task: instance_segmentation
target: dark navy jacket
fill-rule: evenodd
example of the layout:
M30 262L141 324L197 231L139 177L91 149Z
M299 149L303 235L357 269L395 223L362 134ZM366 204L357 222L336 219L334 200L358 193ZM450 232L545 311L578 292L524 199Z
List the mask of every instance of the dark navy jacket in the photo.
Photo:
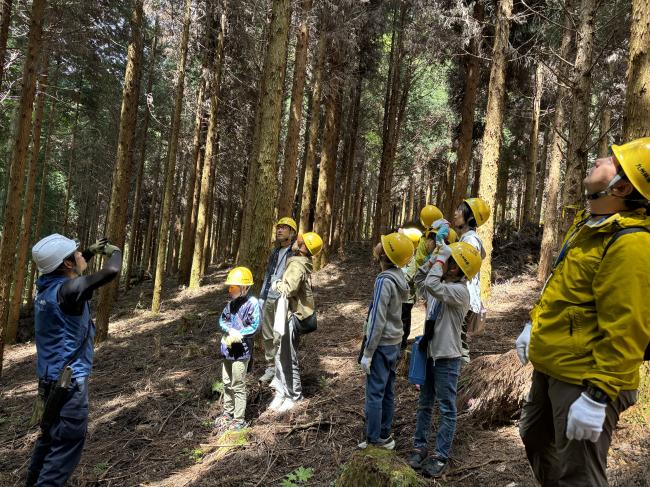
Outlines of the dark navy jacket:
M90 375L92 369L94 350L95 327L90 314L90 306L88 301L84 302L83 311L79 316L69 315L61 310L58 300L58 293L61 286L69 278L58 274L47 274L40 277L36 283L38 291L34 302L35 312L35 328L37 355L37 374L40 379L49 380L57 380L62 368L75 352L87 339L78 356L71 365L73 372L72 378L86 377Z

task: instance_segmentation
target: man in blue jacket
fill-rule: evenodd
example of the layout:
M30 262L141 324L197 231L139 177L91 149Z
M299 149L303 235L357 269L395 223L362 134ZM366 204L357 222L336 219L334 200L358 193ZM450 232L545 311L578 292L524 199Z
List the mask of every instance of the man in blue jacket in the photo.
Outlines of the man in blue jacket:
M72 372L70 384L61 407L50 424L41 423L41 434L36 443L28 470L26 486L63 486L76 467L81 457L88 423L88 397L87 380L92 371L95 329L91 316L89 303L95 290L114 279L121 272L122 252L105 239L99 240L82 253L78 249L78 242L58 234L52 234L39 241L32 249L32 257L40 273L35 301L35 337L37 352L37 372L39 380L39 395L47 404L47 398L54 389L65 368L70 367ZM87 263L97 253L109 257L104 266L99 272L86 276L81 276L87 267Z

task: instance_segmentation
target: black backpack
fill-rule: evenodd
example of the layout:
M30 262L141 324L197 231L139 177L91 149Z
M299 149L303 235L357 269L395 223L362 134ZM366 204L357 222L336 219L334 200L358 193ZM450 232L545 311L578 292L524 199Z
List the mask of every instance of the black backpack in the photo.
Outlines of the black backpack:
M644 227L630 227L620 230L613 235L606 245L603 253L601 258L601 262L603 260L608 250L615 241L622 236L633 233L642 232L650 233L648 229ZM650 360L650 342L645 349L644 358L645 362Z

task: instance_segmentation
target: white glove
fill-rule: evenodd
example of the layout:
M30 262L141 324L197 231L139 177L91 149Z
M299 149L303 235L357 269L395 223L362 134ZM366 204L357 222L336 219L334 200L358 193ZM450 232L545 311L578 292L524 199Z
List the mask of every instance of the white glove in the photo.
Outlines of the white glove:
M579 398L574 401L569 410L567 425L566 435L569 440L589 440L595 443L601 434L606 415L606 411L607 405L593 400L584 391Z
M277 291L277 285L280 280L274 280L271 284L270 290Z
M370 374L372 359L372 357L368 357L364 355L360 361L360 365L363 371L368 375Z
M230 328L228 334L228 336L230 340L230 344L235 343L241 343L243 338L239 330L233 329L235 328Z
M532 323L528 322L519 336L516 341L516 348L517 354L523 366L528 363L528 352L531 336Z
M436 260L438 260L446 263L449 258L451 255L451 249L448 245L444 244L442 244L439 248L438 254Z

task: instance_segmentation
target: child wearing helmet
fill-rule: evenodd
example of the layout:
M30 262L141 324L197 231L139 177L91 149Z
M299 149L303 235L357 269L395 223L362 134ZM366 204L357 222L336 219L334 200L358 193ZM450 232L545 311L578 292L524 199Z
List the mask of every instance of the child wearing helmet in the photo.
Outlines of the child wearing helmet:
M374 249L375 258L380 262L381 270L375 281L373 297L364 326L364 342L359 362L366 376L365 414L366 418L365 439L357 446L364 450L369 444L393 450L395 443L391 431L394 409L394 387L396 375L396 367L400 354L400 345L402 340L403 328L401 318L403 301L408 298L409 288L401 268L405 266L413 256L413 245L407 236L397 233L381 236L381 241Z
M246 400L246 373L253 349L253 336L257 331L260 324L260 310L257 298L247 294L253 282L252 272L247 267L236 267L229 272L225 283L228 287L228 293L230 298L219 319L219 326L223 334L221 341L221 353L224 357L222 368L222 379L224 387L224 413L216 419L215 426L224 429L240 430L248 426L245 420Z
M467 242L457 242L449 245L443 244L436 253L418 269L415 279L416 285L430 298L429 305L434 307L428 310L424 336L419 337L418 348L420 352L426 354L425 382L421 385L414 443L414 451L408 460L412 468L421 469L425 475L436 478L442 476L447 468L457 419L456 402L457 383L460 370L462 353L461 334L463 320L470 306L470 294L466 283L479 272L482 260L478 251ZM429 458L428 437L434 405L438 401L440 422L437 428L434 455Z
M481 240L476 230L478 227L486 222L490 215L490 209L486 202L481 198L466 198L455 211L453 224L458 233L461 242L466 242L472 245L480 252L481 258L485 258L485 251ZM464 321L462 341L463 347L463 362L468 364L470 360L469 347L467 340L467 333L481 329L480 323L484 316L485 311L481 299L480 272L475 277L468 281L467 285L470 293L470 309Z
M298 357L299 334L307 332L301 324L310 322L315 326L315 304L311 282L311 274L313 269L312 258L321 251L323 244L321 237L312 231L298 236L292 247L293 254L288 260L282 277L272 283L271 289L288 300L288 311L284 324L284 331L280 337L279 344L275 357L275 374L270 386L275 390L275 395L269 406L269 410L282 414L291 410L299 400L303 400Z
M426 234L432 232L436 235L437 244L441 244L444 242L450 243L449 238L451 231L450 224L444 217L441 211L433 205L427 205L420 211L420 221L425 230L425 234L418 244L415 256L417 267L423 264L430 252L426 250Z

